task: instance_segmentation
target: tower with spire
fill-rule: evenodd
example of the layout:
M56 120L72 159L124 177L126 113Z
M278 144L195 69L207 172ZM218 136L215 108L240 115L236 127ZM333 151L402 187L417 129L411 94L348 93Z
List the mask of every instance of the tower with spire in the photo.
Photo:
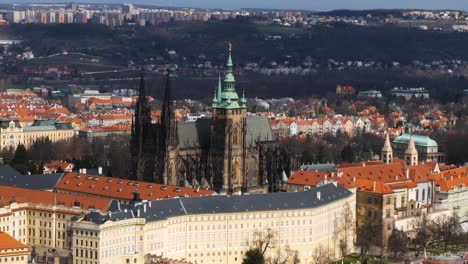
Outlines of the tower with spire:
M229 53L226 68L226 72L223 83L219 77L217 86L212 103L212 110L210 155L212 174L212 184L215 189L225 193L235 193L242 192L246 186L246 168L245 164L246 154L246 123L247 109L245 96L239 98L236 88L236 83L233 71L232 48L231 42L229 44Z
M407 148L404 155L405 164L408 166L418 165L418 153L415 145L413 136L411 135Z
M130 145L130 155L131 153L129 171L129 177L136 180L152 180L151 176L154 169L153 157L155 149L154 127L151 122L151 109L147 97L146 98L145 82L142 71L140 78L139 92L137 102L136 101L134 116L132 120L131 138Z
M174 151L176 148L178 143L177 139L177 126L171 93L170 72L167 72L163 103L161 111L161 121L157 128L157 150L155 160L154 182L177 185L177 181L174 170L174 163L175 155Z
M392 149L389 137L389 133L386 133L386 136L384 145L381 152L381 159L385 164L389 164L392 163L393 157L393 149Z

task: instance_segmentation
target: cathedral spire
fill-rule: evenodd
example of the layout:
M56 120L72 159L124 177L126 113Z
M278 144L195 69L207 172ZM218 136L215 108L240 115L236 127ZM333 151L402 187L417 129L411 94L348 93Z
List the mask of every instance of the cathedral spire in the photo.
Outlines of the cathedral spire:
M229 43L229 53L228 60L226 66L227 66L227 70L224 81L225 85L224 86L224 91L227 92L236 92L235 89L235 78L233 72L232 52L232 45L233 44Z

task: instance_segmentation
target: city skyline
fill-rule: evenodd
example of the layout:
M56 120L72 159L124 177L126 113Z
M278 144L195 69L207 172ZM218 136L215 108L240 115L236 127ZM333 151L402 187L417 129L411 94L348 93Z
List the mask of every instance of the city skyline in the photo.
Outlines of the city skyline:
M279 0L273 0L269 1L263 0L252 1L242 0L235 1L221 0L217 1L207 0L159 0L155 1L145 0L128 1L120 0L83 0L77 2L87 4L93 3L100 4L120 4L127 3L158 6L179 7L208 8L238 9L245 8L283 9L297 9L321 11L327 11L344 9L353 10L390 9L419 9L442 10L448 9L457 10L468 10L468 2L462 2L454 0L441 1L433 0L424 1L420 0L403 1L403 0L390 1L378 0L355 0L351 1L335 0L316 0L312 1L302 0L297 0L290 2ZM5 0L0 0L0 3L6 4L33 3L63 3L63 1L49 0L40 0L36 1L22 0L17 1Z

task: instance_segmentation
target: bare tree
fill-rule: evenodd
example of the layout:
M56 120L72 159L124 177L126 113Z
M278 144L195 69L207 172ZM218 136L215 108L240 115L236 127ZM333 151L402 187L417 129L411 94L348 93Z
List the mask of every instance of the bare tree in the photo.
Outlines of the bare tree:
M340 215L336 218L337 224L336 233L336 237L339 241L339 245L342 257L348 256L351 244L349 240L350 236L354 237L355 232L356 228L356 223L354 214L350 204L346 202L342 210Z
M331 260L331 255L329 251L320 244L315 250L313 257L313 259L315 264L326 264L330 262Z
M406 253L408 248L407 245L407 237L405 233L404 232L397 229L393 229L391 236L389 238L388 245L388 249L393 253L394 257L398 259L402 254Z
M357 236L356 245L361 249L360 256L360 262L363 263L366 257L368 252L372 246L379 246L382 242L379 235L381 231L381 224L377 223L372 219L368 218L363 224L357 228Z
M462 229L460 224L460 220L457 214L455 212L451 217L443 216L439 217L433 221L432 226L432 232L435 239L441 239L444 243L444 251L447 252L449 243L457 239L458 236L462 233Z
M420 218L415 220L414 225L415 237L414 242L418 247L419 245L418 254L422 249L423 253L423 256L426 256L426 250L427 244L430 240L432 237L432 233L431 229L432 229L430 220L428 219L426 214L423 214Z
M265 231L267 232L256 231L254 234L255 239L254 242L255 248L259 249L263 256L264 256L267 250L271 248L275 248L273 246L273 241L275 237L274 232L269 228Z
M272 264L296 264L300 263L299 254L300 253L296 250L292 250L287 244L282 252L279 248L276 253L274 257L267 258L267 263Z

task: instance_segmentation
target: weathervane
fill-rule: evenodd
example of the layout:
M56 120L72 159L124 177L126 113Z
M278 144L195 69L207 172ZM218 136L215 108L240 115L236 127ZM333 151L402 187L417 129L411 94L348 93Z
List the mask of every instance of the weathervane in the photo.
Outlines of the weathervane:
M229 51L231 54L232 48L232 44L230 41L228 45L229 47Z

